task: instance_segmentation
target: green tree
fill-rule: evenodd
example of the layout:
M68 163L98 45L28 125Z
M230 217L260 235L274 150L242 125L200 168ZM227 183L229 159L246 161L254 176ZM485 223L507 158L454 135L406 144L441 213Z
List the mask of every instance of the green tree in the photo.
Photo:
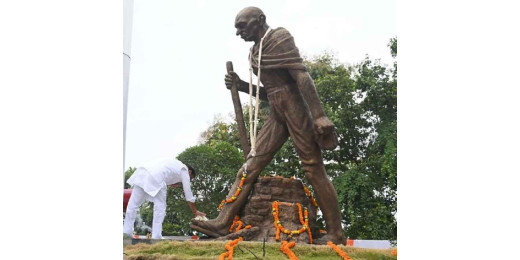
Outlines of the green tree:
M361 119L355 122L359 134L355 140L360 140L356 148L360 151L354 152L344 149L354 144L345 144L345 140L340 141L339 158L343 159L348 158L347 165L341 165L341 161L337 161L339 170L333 181L338 193L339 201L343 209L343 221L346 226L347 235L354 238L367 239L386 239L395 240L397 236L397 224L394 216L397 209L397 68L397 62L394 62L394 68L390 69L383 65L377 60L373 61L368 57L355 67L351 78L354 82L356 97L353 109L356 119ZM335 117L333 121L343 133L340 134L351 137L353 133L343 132L341 123L348 123L345 119ZM389 44L394 58L397 54L397 39L393 38Z
M206 144L211 146L218 142L223 141L229 143L235 147L242 151L242 147L240 146L240 142L236 123L234 118L227 118L220 115L216 115L212 124L206 130L201 133L199 143ZM225 121L231 121L234 123L228 123Z

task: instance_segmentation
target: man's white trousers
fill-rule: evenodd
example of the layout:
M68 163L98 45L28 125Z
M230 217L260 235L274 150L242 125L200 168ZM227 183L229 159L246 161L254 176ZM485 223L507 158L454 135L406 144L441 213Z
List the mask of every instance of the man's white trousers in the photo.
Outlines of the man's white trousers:
M125 219L124 222L123 233L127 234L132 236L134 228L134 224L137 214L139 207L147 200L154 203L153 215L152 232L152 239L162 239L162 224L165 217L166 209L167 186L160 189L158 193L153 197L146 193L142 188L138 186L134 186L132 193L127 206Z

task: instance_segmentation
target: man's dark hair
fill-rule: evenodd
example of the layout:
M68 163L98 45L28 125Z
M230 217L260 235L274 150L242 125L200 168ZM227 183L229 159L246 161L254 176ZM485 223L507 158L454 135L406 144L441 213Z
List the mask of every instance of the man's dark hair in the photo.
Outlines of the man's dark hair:
M184 164L189 168L187 169L191 170L193 177L194 179L196 175L196 172L194 168L187 164Z

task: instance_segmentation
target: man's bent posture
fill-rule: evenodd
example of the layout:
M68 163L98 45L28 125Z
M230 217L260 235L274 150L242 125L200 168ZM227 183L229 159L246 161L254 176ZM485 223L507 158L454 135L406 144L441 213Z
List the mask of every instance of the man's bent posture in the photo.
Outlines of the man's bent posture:
M137 211L142 204L147 200L154 203L152 230L152 239L162 239L162 224L165 216L166 210L167 186L173 188L182 185L187 203L195 216L205 216L205 214L197 210L195 204L195 198L192 193L190 185L190 181L195 177L195 172L193 168L184 164L176 159L162 159L147 164L138 168L128 180L127 182L134 187L129 201L127 207L124 223L123 233L132 236Z

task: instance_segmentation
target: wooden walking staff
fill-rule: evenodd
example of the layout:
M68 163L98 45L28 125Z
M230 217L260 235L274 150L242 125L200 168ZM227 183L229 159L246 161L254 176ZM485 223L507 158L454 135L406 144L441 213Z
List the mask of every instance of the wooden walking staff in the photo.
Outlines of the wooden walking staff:
M238 87L237 85L241 82L235 82L230 89L236 117L237 126L239 134L240 141L243 149L244 157L246 160L251 148L248 141L245 126L241 104L238 92ZM231 61L227 61L226 66L228 74L233 71L233 65Z

